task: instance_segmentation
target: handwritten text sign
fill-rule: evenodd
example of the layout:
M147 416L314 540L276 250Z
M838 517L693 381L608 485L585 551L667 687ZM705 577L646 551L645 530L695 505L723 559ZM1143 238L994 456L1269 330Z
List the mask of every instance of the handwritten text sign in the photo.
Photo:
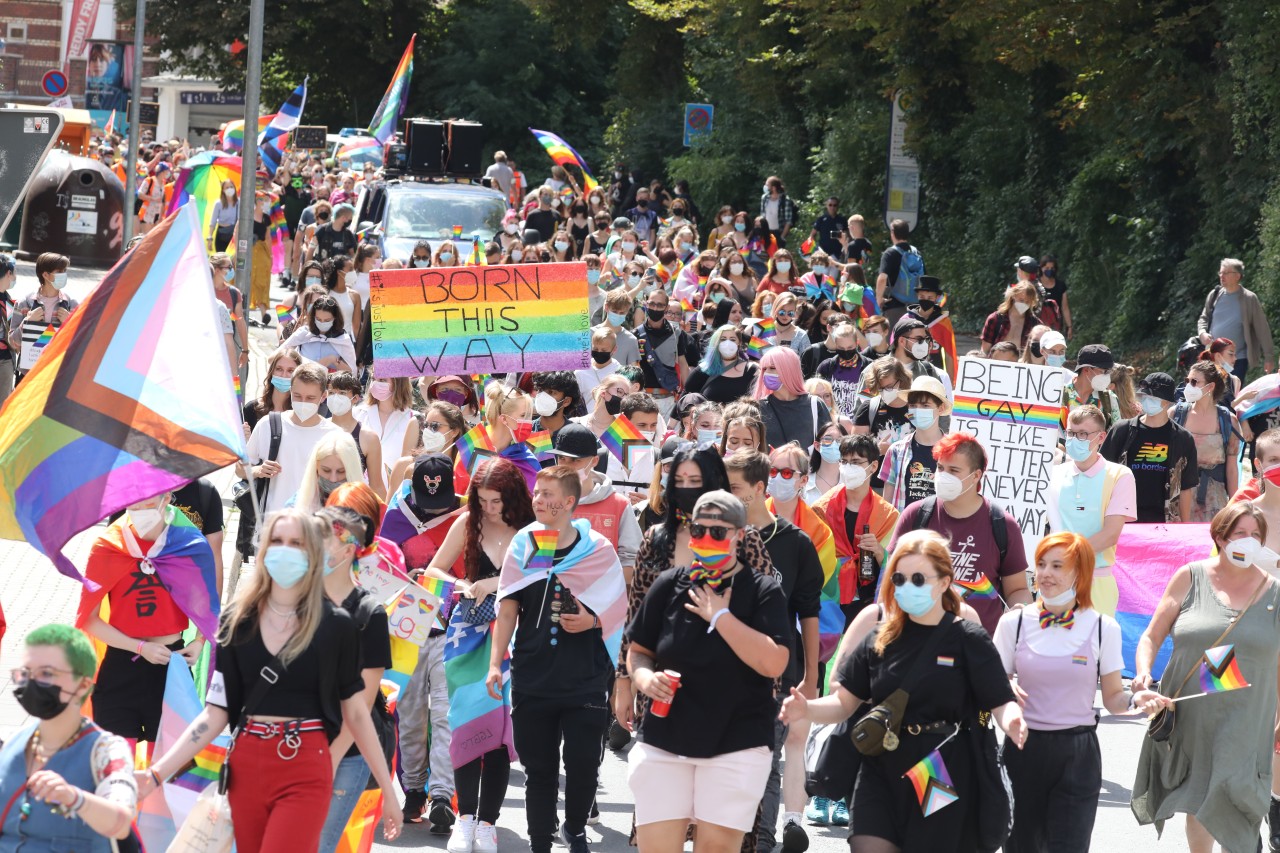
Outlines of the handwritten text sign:
M434 623L440 606L440 599L417 584L410 583L388 609L389 628L391 635L413 643L420 647L426 643L430 630Z
M585 369L590 366L590 315L585 263L555 263L373 271L371 275L371 317L374 358L378 377L446 375Z
M1061 368L986 359L961 358L958 365L951 430L975 435L988 454L988 466L983 479L983 496L1000 503L1016 520L1021 528L1028 558L1043 535L1047 518L1047 495L1049 475L1058 438L1064 377Z

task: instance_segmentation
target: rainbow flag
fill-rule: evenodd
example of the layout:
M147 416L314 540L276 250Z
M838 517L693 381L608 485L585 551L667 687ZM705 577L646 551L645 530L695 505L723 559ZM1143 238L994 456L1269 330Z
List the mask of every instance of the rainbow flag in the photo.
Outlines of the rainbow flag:
M388 141L394 133L407 103L413 68L413 53L416 37L416 32L411 38L394 72L390 83L372 119L368 129L379 148Z
M171 215L189 203L194 202L202 234L209 234L214 205L221 197L221 185L226 180L231 180L238 188L241 180L241 156L212 151L206 151L188 158L176 177L167 214ZM234 248L233 244L228 246L229 254Z
M244 130L244 119L238 119L227 123L221 131L221 146L223 151L230 153L239 153L243 150ZM275 113L258 117L258 129L260 134L276 117Z
M696 307L687 299L682 298L680 303L682 311L687 313L697 311Z
M550 431L544 430L539 432L531 434L525 443L533 454L539 461L543 461L552 457L552 440Z
M651 447L650 443L627 417L620 413L600 437L600 441L627 469L631 467L631 453L634 448Z
M532 570L548 570L552 568L559 535L556 530L531 530L535 548L527 567Z
M283 324L292 317L292 309L281 303L276 305L274 309L279 323Z
M376 831L382 816L383 800L381 791L376 788L362 792L336 848L336 853L369 853L376 839Z
M589 193L599 186L590 171L584 158L558 135L547 131L529 128L537 140L544 148L555 163L562 166L575 166L581 171L583 180L583 191Z
M104 138L109 137L114 133L114 128L116 117L116 110L113 108L104 128L103 134Z
M1200 683L1202 691L1208 693L1223 692L1250 687L1240 670L1238 660L1234 651L1234 645L1229 644L1206 650L1200 669Z
M941 349L944 356L944 366L953 382L955 381L958 364L958 357L956 340L954 330L948 313L944 313L928 324L928 332ZM871 300L874 305L874 295L870 295ZM868 297L864 293L864 305ZM871 289L867 288L867 293L871 293Z
M232 381L233 389L236 395L237 402L242 408L243 404L243 392L240 377L238 372L232 372Z
M473 237L471 253L466 260L466 265L487 265L486 255L481 246L480 238L478 236Z
M981 600L992 600L1001 598L990 579L984 574L975 580L961 580L957 578L953 579L955 585L961 588L963 597Z
M476 466L483 458L498 455L495 446L484 424L478 424L458 439L455 444L461 458L469 473L473 473Z
M462 620L459 607L454 612L447 629L443 652L445 677L448 694L448 718L452 732L449 745L450 756L454 767L461 767L503 744L512 760L516 759L510 715L510 656L505 654L501 668L503 683L502 698L495 699L488 692L486 682L492 646L491 624L473 625Z
M455 584L441 579L422 576L416 581L424 590L442 601L452 598L455 592Z
M776 323L774 319L768 318L754 322L756 330L755 336L764 341L772 341L776 339Z
M770 342L753 335L748 342L746 349L746 354L751 358L760 359L766 350L773 346Z
M953 413L957 416L988 421L1000 421L1045 428L1058 428L1062 414L1062 407L1058 405L1047 406L1021 402L1013 403L995 402L983 396L973 396L956 394L953 405Z
M335 158L350 158L359 153L371 154L376 151L380 163L382 156L382 144L377 139L370 137L355 137L340 145L335 154Z
M667 270L664 265L658 264L655 268L655 277L660 284L665 285L680 274L683 269L683 262L678 261L675 270Z
M815 242L812 237L808 237L801 243L800 250L801 254L806 255L810 254L815 247Z
M202 231L191 205L161 222L135 249L122 258L49 343L38 363L0 409L0 538L26 540L71 579L81 580L81 573L60 551L74 535L137 501L175 489L246 457L246 446L216 310ZM216 634L216 616L200 628L207 638ZM180 378L167 368L174 364L189 365Z
M939 751L935 750L908 770L903 776L911 781L914 788L924 816L928 817L959 799L958 795Z
M452 228L452 240L461 240L463 233L463 226L459 225L453 225Z
M56 327L51 324L46 326L33 344L36 349L41 349L51 342L56 332Z

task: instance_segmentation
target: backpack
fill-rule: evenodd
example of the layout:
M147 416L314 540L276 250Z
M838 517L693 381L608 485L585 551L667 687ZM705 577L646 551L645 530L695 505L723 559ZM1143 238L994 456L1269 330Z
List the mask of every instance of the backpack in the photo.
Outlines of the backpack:
M1231 420L1232 414L1226 407L1220 405L1216 406L1218 416L1219 428L1223 443L1224 453L1229 445L1229 439L1232 434L1243 444L1245 439L1232 425ZM1183 401L1176 404L1172 417L1176 424L1185 428L1185 423L1191 407L1189 403Z
M995 502L988 500L993 537L997 545L1000 556L1000 562L1003 563L1007 555L1009 543L1005 511ZM936 509L937 499L936 495L927 498L920 502L920 507L911 529L917 530L926 528Z
M910 246L905 250L895 246L901 258L898 276L890 294L899 301L908 304L916 300L916 290L920 277L926 272L922 256L914 246Z

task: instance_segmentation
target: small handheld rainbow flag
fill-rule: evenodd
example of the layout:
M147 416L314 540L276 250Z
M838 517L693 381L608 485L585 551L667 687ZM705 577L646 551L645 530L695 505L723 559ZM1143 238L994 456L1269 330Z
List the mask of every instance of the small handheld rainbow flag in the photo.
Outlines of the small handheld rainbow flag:
M418 578L417 582L424 590L442 601L448 600L454 595L455 589L455 584L438 578L427 577L425 575Z
M753 335L748 342L746 348L746 352L748 356L757 360L761 358L765 351L773 345L770 342Z
M487 261L485 253L482 249L479 237L477 236L473 238L471 252L466 261L466 265L487 265Z
M807 255L811 253L815 246L815 242L811 236L801 243L800 251L803 255Z
M278 322L282 325L290 319L292 315L292 310L283 304L277 304L274 309Z
M627 469L631 467L631 453L634 448L641 448L650 446L650 442L643 436L626 415L619 414L600 437L600 441Z
M959 799L958 795L939 751L936 749L906 772L902 777L909 779L914 787L924 816L928 817Z
M459 225L453 225L452 228L452 238L455 240L461 240L463 233L463 226Z
M241 381L238 372L233 372L232 377L232 381L233 389L237 397L237 400L240 405L243 405L243 395Z
M455 445L469 473L474 473L475 467L483 458L496 456L497 452L492 440L483 424L479 424L458 439Z
M773 341L776 337L776 322L771 318L767 318L762 320L755 322L756 330L756 336L765 341Z
M1204 654L1200 672L1200 683L1202 691L1209 693L1223 692L1250 687L1242 674L1232 645L1224 645L1207 650Z
M531 434L525 443L529 449L539 461L543 461L552 457L552 440L550 431L546 430Z
M693 312L697 310L695 306L687 299L681 298L681 310L687 313Z
M554 567L554 558L559 535L557 530L544 529L530 532L534 542L535 550L530 559L527 568L531 570L548 570Z
M993 600L1000 597L990 579L984 574L977 579L970 581L955 579L954 583L963 590L962 595L966 598L972 598L982 600Z

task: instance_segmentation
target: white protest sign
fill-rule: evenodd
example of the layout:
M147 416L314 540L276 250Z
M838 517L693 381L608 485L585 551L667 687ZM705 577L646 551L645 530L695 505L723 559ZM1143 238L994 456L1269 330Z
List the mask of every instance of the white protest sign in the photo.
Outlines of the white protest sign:
M356 583L363 589L371 593L380 604L386 605L404 589L409 581L384 570L376 565L376 557L371 559L359 561L356 567Z
M1063 382L1062 368L986 359L961 358L958 363L951 431L973 434L987 451L988 466L983 479L983 496L1000 504L1019 523L1029 561L1046 528L1049 476L1059 435Z
M415 583L410 583L388 609L390 634L420 647L425 645L431 629L439 612L441 601L440 596ZM453 584L441 584L437 581L431 581L448 590L447 594L452 595Z

